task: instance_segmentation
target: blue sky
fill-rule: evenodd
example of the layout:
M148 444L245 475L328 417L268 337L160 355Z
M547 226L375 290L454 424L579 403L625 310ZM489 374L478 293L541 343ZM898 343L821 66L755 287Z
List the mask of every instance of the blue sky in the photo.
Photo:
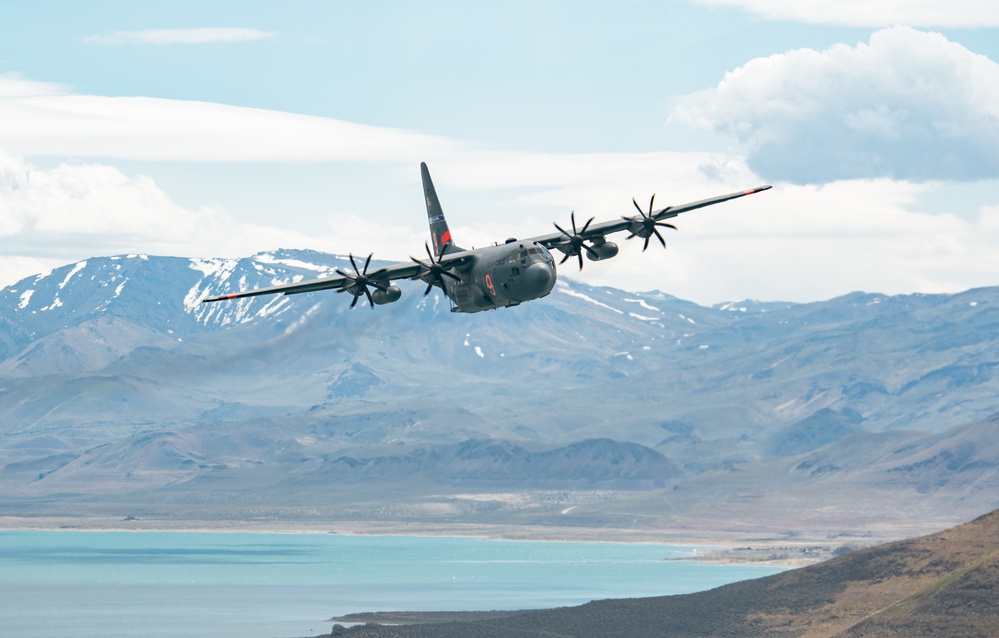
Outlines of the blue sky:
M427 234L417 164L428 161L456 238L464 246L544 233L576 211L577 217L607 219L630 213L631 197L675 204L770 182L773 191L682 217L668 249L642 254L629 241L620 258L562 274L631 290L657 289L704 303L743 298L808 301L859 290L884 293L943 292L999 283L999 8L981 0L926 1L698 0L667 2L420 2L44 2L0 4L0 285L90 256L124 253L238 257L285 246L403 259L420 254Z

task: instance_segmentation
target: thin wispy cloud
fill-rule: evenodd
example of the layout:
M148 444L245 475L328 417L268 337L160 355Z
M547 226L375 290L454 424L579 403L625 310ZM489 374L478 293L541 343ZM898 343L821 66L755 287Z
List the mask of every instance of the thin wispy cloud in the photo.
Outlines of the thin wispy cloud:
M148 161L245 162L284 162L301 163L345 160L394 161L401 158L417 162L426 154L455 146L453 141L428 135L322 117L196 101L138 97L114 97L72 94L60 86L29 81L18 75L0 75L0 147L25 155L120 158Z
M257 41L276 37L277 33L249 28L191 28L187 29L157 29L134 31L118 31L88 36L84 40L87 44L107 46L128 45L208 44L215 43L235 43Z
M705 5L715 7L737 7L765 18L815 24L831 24L862 27L883 27L901 24L917 27L989 28L999 26L999 3L982 0L950 0L944 3L937 0L839 0L833 3L826 0L698 0Z

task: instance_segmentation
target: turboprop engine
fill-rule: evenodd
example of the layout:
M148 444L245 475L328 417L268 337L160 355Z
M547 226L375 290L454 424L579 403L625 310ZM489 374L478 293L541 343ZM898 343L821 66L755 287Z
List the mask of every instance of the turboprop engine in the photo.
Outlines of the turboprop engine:
M587 258L592 261L598 261L608 259L617 255L619 251L618 246L614 243L605 240L599 243L594 242L588 247L589 249L584 251Z
M382 305L397 301L401 296L401 292L400 288L394 285L390 285L382 289L376 289L371 292L371 299L375 304Z

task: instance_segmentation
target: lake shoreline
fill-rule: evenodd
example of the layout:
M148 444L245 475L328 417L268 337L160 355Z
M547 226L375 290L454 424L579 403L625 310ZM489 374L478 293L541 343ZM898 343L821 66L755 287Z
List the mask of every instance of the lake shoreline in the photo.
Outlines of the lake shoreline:
M588 542L667 545L703 549L694 556L674 560L736 565L753 565L783 567L800 567L826 560L843 547L843 540L770 538L719 531L664 530L468 524L402 523L391 521L303 522L277 521L205 521L166 519L148 519L88 516L84 517L50 517L0 516L0 531L149 532L308 534L325 535L447 537L530 542ZM857 546L874 544L868 541Z

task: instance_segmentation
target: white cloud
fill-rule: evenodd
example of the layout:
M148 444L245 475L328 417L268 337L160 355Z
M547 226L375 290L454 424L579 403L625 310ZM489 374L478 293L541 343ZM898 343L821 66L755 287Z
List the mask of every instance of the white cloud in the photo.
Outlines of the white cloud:
M885 176L907 179L977 179L999 176L999 64L937 34L921 32L907 27L895 27L874 33L867 44L837 45L823 51L803 49L753 60L726 75L716 88L688 95L678 100L670 116L672 121L729 134L747 147L751 167L766 177L801 182L824 182L837 179Z
M555 188L535 193L535 203L562 188L612 183L649 183L668 187L719 182L742 188L751 176L740 161L724 154L694 153L599 153L566 155L498 149L410 131L358 124L329 118L212 103L140 97L114 97L75 95L58 85L30 81L14 74L0 74L0 146L24 156L111 158L131 160L211 163L311 163L343 161L400 164L410 171L421 161L427 160L445 183L464 189L517 187Z
M857 290L890 293L954 291L999 282L999 261L993 258L999 242L999 201L980 208L976 216L918 212L937 186L882 179L841 181L821 186L779 185L770 191L679 217L679 232L665 234L670 249L663 251L655 242L642 254L640 241L624 241L624 234L610 238L623 248L620 257L601 263L587 262L582 275L571 261L559 268L561 276L632 290L660 290L705 304L748 297L762 299L817 300ZM190 208L179 205L149 177L126 175L114 167L97 164L62 164L46 171L17 156L0 153L0 281L3 285L53 267L99 255L138 253L183 256L236 257L281 247L300 247L393 260L421 257L427 233L418 197L396 220L370 212L331 214L323 225L304 225L295 213L279 217L280 228L246 223L219 207ZM681 166L683 157L616 157L550 156L535 164L525 154L525 169L501 169L507 158L479 165L495 169L494 179L480 185L462 185L455 161L444 162L434 174L456 237L467 246L550 232L552 220L567 224L570 206L577 206L577 222L594 215L601 220L629 213L631 194L645 200L652 187L658 187L660 204L685 202L732 190L697 171L695 161L673 175L663 172ZM546 165L569 184L514 190L515 201L490 205L497 183L506 178L521 180L520 170L544 172ZM753 175L733 157L727 161L742 186ZM645 166L639 182L628 181L623 168ZM595 183L576 186L572 165ZM599 180L601 165L620 183Z
M28 270L40 259L63 259L58 263L44 262L49 267L93 256L122 253L139 253L196 256L239 256L280 247L305 247L339 253L374 254L381 259L420 258L428 235L420 198L417 163L405 163L406 180L412 182L411 196L386 205L384 195L364 190L359 205L344 205L345 195L315 204L318 209L333 210L317 221L297 207L276 206L283 213L274 219L283 229L244 222L220 207L182 208L148 176L129 176L113 166L96 163L63 163L49 170L40 169L27 160L0 150L0 239L10 260L8 273L0 273L0 282L9 283L35 272ZM692 200L753 185L758 181L736 158L707 154L664 153L568 155L470 151L436 158L431 164L438 189L447 206L457 241L464 246L484 246L511 236L523 237L551 232L553 220L567 225L570 210L578 209L580 222L591 214L611 219L620 214L632 214L630 199L634 194L643 200L658 187L660 205ZM384 181L401 168L391 163L383 169Z
M668 251L652 245L644 255L636 242L618 242L623 248L621 257L595 266L586 263L593 283L638 290L654 275L657 288L683 298L706 303L749 297L765 300L822 300L857 290L890 294L956 292L973 287L995 285L999 280L999 261L994 258L999 242L999 205L984 206L974 215L918 213L923 198L932 195L936 186L887 180L851 180L822 185L779 185L771 191L687 215L675 220L680 232L667 234Z
M601 153L566 155L498 149L410 132L277 112L172 100L75 96L58 86L0 75L0 147L14 144L21 155L0 153L0 283L9 283L51 267L101 255L131 253L213 257L241 256L281 247L299 247L394 260L420 257L427 236L416 164L427 159L458 243L470 247L550 232L553 220L566 225L572 209L580 222L594 215L601 220L632 213L631 196L645 203L652 191L661 205L681 203L757 185L761 181L741 157L707 153ZM680 217L678 234L667 233L668 252L654 244L642 255L640 242L614 238L622 247L622 256L603 263L588 262L581 276L570 261L560 268L560 275L631 290L659 289L703 304L740 298L816 300L859 289L887 293L953 291L999 281L999 203L995 197L969 215L919 213L938 188L934 182L856 179L815 186L778 185L771 191ZM240 193L274 191L267 178L275 163L344 162L329 173L362 176L367 188L341 181L322 197L301 181L293 204L270 198L266 225L245 222L245 212L214 206L182 206L149 176L127 174L107 163L74 161L43 169L33 164L22 148L39 155L217 163L209 168L220 172L235 162L259 162L259 179L239 182ZM799 91L791 97L763 81L761 102L753 103L749 89L727 93L747 76L760 82L767 71L792 66L776 83L818 66L824 73L853 48L825 52L805 51L753 62L727 77L712 108L732 108L729 99L743 100L744 131L733 114L691 109L686 115L719 119L757 145L773 111L786 110L785 124L802 135L807 130L794 109L828 93ZM889 140L906 135L907 122L890 103L858 104L848 100L842 127ZM318 220L302 212L312 199L324 213ZM372 192L371 184L401 186ZM850 76L850 64L840 63L841 75ZM221 190L207 200L226 199ZM751 117L754 108L769 116ZM993 88L980 85L983 97Z
M109 33L92 35L83 39L85 43L97 45L137 45L195 44L246 42L272 38L277 34L256 29L242 28L191 28L187 29L158 29L134 31L118 31Z
M0 73L0 100L7 101L14 101L25 98L58 95L66 94L66 88L58 84L34 81L26 78L16 73Z
M17 75L0 75L0 147L25 155L96 157L160 161L227 162L313 162L346 160L379 161L419 158L423 153L454 146L453 142L427 135L320 117L202 102L140 97L108 97L71 94L57 86L27 81Z
M955 27L978 28L999 26L999 4L988 0L951 0L944 2L937 0L838 0L834 2L827 0L698 0L706 6L741 8L766 18L801 22L866 27L883 27L901 25L920 27Z
M204 256L232 256L249 254L263 247L302 245L312 239L306 233L240 223L224 210L208 207L191 210L178 205L147 176L129 177L112 166L93 164L62 164L50 170L39 169L24 159L0 150L0 240L3 246L3 259L0 263L0 281L5 285L38 271L33 269L57 265L92 256L136 252L167 255Z

